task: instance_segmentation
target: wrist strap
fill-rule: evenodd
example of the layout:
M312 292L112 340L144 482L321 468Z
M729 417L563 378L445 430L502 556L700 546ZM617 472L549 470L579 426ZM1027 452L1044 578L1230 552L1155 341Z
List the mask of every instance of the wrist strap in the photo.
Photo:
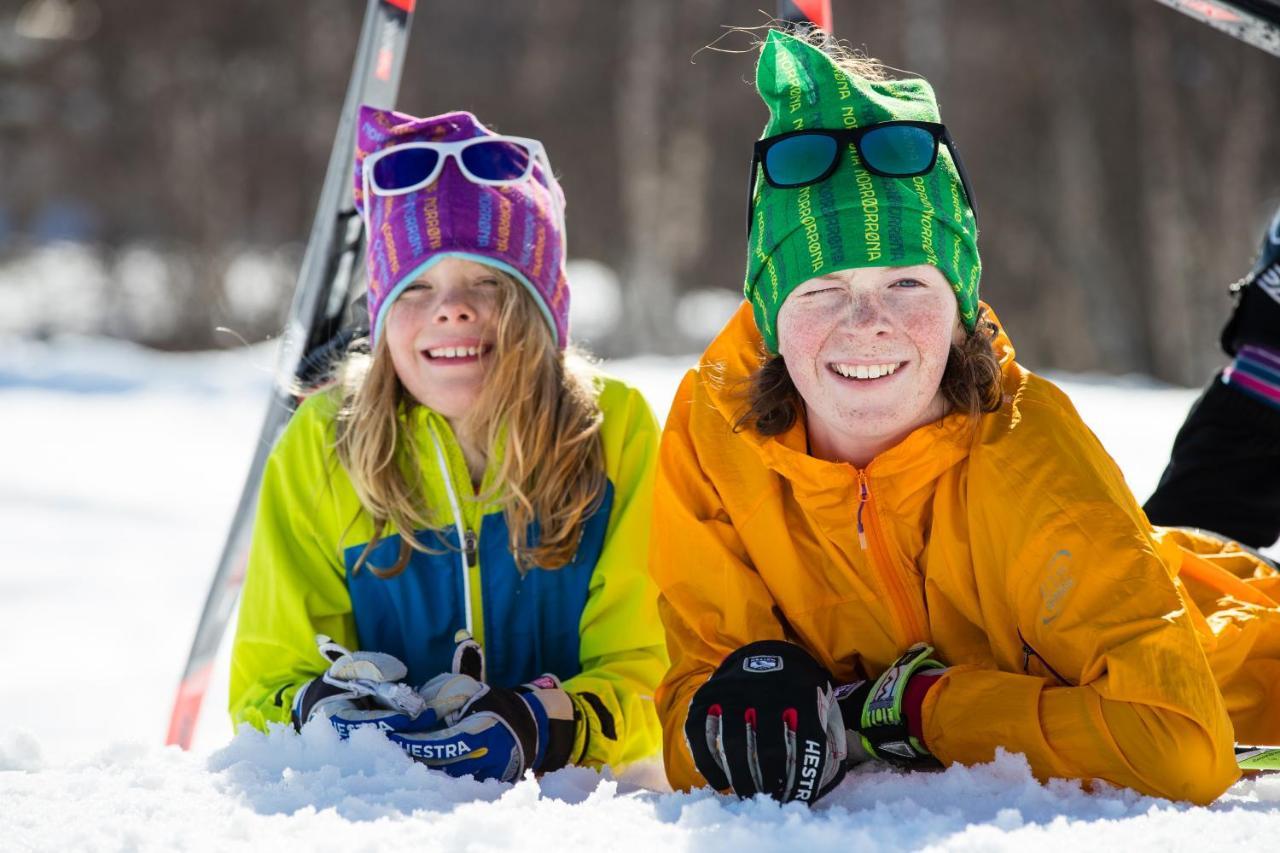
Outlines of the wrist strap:
M922 643L911 647L870 684L850 685L842 698L856 696L856 700L848 711L856 728L854 732L864 751L870 756L901 766L915 767L936 766L937 762L920 739L913 735L903 708L908 684L916 673L945 670L945 665L931 658L933 647Z
M560 769L569 763L574 744L577 726L575 705L570 694L563 690L554 676L544 675L529 683L520 686L516 691L530 708L536 723L537 733L537 749L529 766L537 772L544 773Z

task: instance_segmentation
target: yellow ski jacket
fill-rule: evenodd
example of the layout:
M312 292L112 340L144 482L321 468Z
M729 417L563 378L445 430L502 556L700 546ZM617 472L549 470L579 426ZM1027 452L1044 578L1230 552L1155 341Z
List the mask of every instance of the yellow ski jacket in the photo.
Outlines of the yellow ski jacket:
M803 645L843 683L878 675L914 642L928 641L951 667L930 691L922 709L927 747L945 764L990 761L997 747L1025 754L1037 776L1103 780L1147 793L1201 803L1213 800L1238 777L1232 741L1280 743L1280 580L1265 562L1210 536L1152 528L1111 459L1058 387L1020 367L1003 332L996 342L1003 370L1004 405L975 424L962 414L922 427L861 469L808 456L803 420L777 438L731 428L745 404L734 389L759 364L760 337L745 303L684 380L673 403L660 447L650 568L658 584L672 667L657 691L668 779L679 789L705 785L688 752L682 730L691 696L729 652L753 640L784 639Z
M231 662L230 709L234 720L265 728L268 722L288 722L295 691L326 668L316 649L315 635L323 632L347 648L390 653L408 665L408 683L420 684L451 667L455 631L466 627L485 647L487 681L510 688L548 672L560 677L580 720L570 761L577 764L619 766L657 752L661 738L652 695L667 663L654 586L645 568L658 426L642 394L619 381L602 377L598 383L607 487L601 506L585 525L577 555L562 569L519 571L511 554L504 513L476 499L462 451L445 418L420 405L401 417L417 451L422 486L429 504L445 524L438 553L414 552L404 572L379 578L367 566L351 571L374 530L333 450L337 400L323 393L306 400L289 423L266 465ZM390 529L369 556L372 566L391 566L401 545L398 532ZM436 542L430 531L419 531L424 543Z

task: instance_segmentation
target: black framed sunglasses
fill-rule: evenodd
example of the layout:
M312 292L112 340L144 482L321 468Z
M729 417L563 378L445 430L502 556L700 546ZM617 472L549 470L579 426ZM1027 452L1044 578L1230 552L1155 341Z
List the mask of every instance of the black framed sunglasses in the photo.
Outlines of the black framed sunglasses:
M848 145L853 145L863 166L870 172L883 177L908 178L929 173L936 164L940 144L948 146L976 225L977 211L974 196L956 146L946 127L940 123L898 120L847 129L802 129L760 139L755 143L750 173L747 228L749 234L753 217L754 199L757 177L757 165L761 167L766 181L775 188L797 188L818 183L830 177L839 166L841 154Z

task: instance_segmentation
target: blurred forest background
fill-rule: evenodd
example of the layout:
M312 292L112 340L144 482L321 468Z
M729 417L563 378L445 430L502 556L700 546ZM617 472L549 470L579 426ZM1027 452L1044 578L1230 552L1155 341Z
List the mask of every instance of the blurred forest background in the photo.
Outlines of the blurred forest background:
M997 308L1025 363L1037 368L1146 373L1171 382L1199 385L1222 360L1215 337L1230 308L1225 286L1249 269L1266 216L1280 198L1280 61L1147 0L833 0L837 34L884 62L929 77L976 188L982 223L983 297ZM281 325L330 149L365 4L360 0L223 0L195 3L154 0L0 0L0 331L21 335L108 334L171 350L224 347L274 336ZM498 130L543 138L569 197L570 256L585 260L574 298L597 309L581 328L595 352L696 352L739 297L743 268L746 167L766 113L752 90L754 53L702 50L732 27L762 26L774 4L757 0L419 0L398 106L417 115L467 108ZM716 48L746 52L751 38L730 32Z

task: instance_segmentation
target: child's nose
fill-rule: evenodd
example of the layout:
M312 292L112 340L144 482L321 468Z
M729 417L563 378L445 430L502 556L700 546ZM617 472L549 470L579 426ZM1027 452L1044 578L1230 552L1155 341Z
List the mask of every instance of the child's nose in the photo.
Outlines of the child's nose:
M460 322L469 322L474 320L476 316L474 309L467 303L459 299L450 297L445 299L438 307L435 318L437 323Z

